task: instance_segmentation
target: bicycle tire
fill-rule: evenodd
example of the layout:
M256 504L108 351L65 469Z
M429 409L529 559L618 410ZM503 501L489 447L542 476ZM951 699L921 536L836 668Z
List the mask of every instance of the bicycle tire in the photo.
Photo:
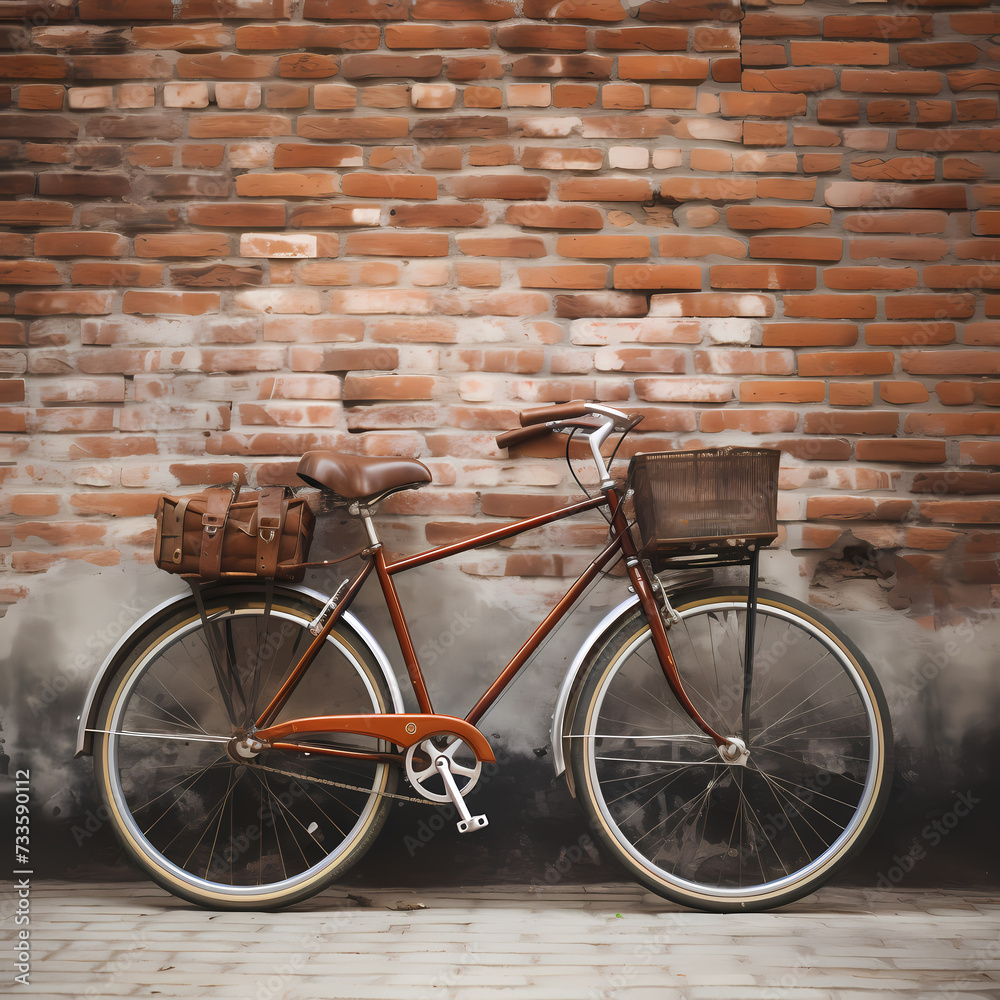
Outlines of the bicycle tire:
M577 793L601 843L642 884L662 896L691 907L719 912L764 910L791 902L817 889L864 844L880 818L892 778L892 737L886 701L873 671L855 645L832 624L802 602L762 589L758 598L749 736L749 758L744 766L723 763L712 740L700 731L673 698L653 649L646 619L639 606L625 614L586 670L574 711L569 759ZM685 689L705 720L724 736L742 736L743 667L747 593L743 588L714 588L684 595L674 604L682 620L667 633Z
M226 660L222 672L214 669L206 626L192 597L178 603L122 647L99 712L94 747L97 782L114 827L129 856L158 884L182 898L215 909L269 909L285 906L312 895L343 874L365 853L385 821L398 769L383 763L268 748L251 761L232 756L227 743L271 698L313 637L307 627L321 605L297 593L276 587L267 609L263 589L236 586L204 591L204 602L215 635L216 660ZM393 712L389 687L368 644L345 622L338 623L275 721L318 714ZM317 735L309 741L365 751L384 749L374 737Z

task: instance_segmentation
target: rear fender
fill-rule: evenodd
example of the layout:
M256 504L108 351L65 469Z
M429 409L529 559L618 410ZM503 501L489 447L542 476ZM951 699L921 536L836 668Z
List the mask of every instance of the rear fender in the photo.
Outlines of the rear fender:
M115 673L117 657L134 641L135 636L157 617L170 617L182 604L192 600L188 592L169 599L150 611L123 636L109 653L91 684L79 717L76 757L92 755L93 733L101 703ZM378 643L365 626L349 611L344 611L340 617L358 636L368 649L381 671L390 692L394 712L399 713L404 711L402 694L388 658ZM285 592L317 601L317 612L328 597L308 588L292 584L283 584L275 588L275 597ZM237 590L239 585L222 585L215 592L222 588ZM206 588L205 593L208 599L213 591Z

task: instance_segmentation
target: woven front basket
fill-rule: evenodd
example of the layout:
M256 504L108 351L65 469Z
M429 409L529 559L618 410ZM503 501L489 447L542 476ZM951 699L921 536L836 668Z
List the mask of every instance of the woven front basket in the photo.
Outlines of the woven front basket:
M629 487L634 491L633 500L642 556L657 565L688 556L702 554L718 559L743 559L750 548L769 544L777 535L777 480L781 452L770 448L724 447L700 450L636 455L629 466Z

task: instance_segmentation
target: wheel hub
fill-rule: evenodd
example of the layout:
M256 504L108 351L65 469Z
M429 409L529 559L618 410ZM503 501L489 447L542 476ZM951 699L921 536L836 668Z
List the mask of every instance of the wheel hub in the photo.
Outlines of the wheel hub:
M723 761L729 764L739 766L745 766L749 759L749 751L744 741L737 737L729 737L727 742L719 745L717 749Z
M246 734L236 734L227 744L228 756L238 763L244 764L254 759L269 745L265 742L254 738Z

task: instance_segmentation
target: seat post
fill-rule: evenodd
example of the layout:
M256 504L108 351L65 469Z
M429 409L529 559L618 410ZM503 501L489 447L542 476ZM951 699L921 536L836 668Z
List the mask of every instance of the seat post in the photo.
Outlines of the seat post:
M380 548L382 544L377 534L372 516L372 512L368 507L357 504L353 504L349 509L350 513L361 518L365 527L370 543L372 549Z

